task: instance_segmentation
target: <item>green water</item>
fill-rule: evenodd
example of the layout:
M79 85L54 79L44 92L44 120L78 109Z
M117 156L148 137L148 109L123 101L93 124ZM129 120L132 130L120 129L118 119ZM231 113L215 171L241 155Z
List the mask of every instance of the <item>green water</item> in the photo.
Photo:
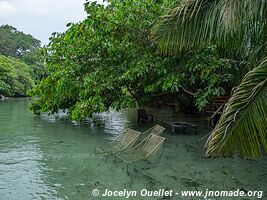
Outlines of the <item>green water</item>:
M164 189L179 192L183 190L233 190L240 189L245 191L258 190L264 191L262 199L266 199L267 185L267 157L256 161L237 159L222 159L208 160L203 158L203 145L205 141L199 141L208 131L199 121L199 119L188 116L178 116L178 118L194 121L200 125L199 135L189 134L182 134L170 135L167 130L164 135L167 139L164 151L159 162L151 164L144 161L130 167L130 176L126 172L126 164L115 161L111 158L105 159L101 156L94 154L94 149L105 144L124 129L130 127L141 131L153 125L138 125L136 121L136 110L130 110L119 112L113 112L96 115L83 126L76 123L67 123L61 113L59 117L43 115L39 117L32 114L28 109L28 101L24 99L0 101L0 200L69 200L112 199L126 199L122 197L105 197L101 196L95 197L91 194L93 189L98 189L102 194L105 189L114 190L126 190L139 191L143 189L153 190ZM205 199L202 197L182 197L178 195L171 197L142 197L138 196L129 199L190 199L194 200ZM159 111L155 115L156 120L163 121L171 117L170 112ZM231 197L210 197L209 199L239 199ZM256 198L243 197L242 199L258 199Z

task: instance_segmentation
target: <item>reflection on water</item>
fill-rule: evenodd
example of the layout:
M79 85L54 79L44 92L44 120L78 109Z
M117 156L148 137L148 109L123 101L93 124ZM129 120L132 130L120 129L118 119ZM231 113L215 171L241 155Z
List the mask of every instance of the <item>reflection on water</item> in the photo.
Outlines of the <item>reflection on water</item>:
M27 111L27 101L10 101L0 102L0 109L1 113L0 120L0 183L0 199L3 200L30 199L62 199L56 196L57 191L48 184L46 182L45 172L47 167L42 163L43 155L39 147L39 138L34 134L30 134L33 130L32 123L32 116Z
M126 173L126 165L110 158L105 159L100 155L94 155L95 147L103 146L127 127L133 128L142 131L152 126L152 124L136 124L136 110L132 109L119 112L112 111L95 115L84 124L68 121L65 114L61 113L56 116L50 116L44 113L39 117L33 115L28 109L28 100L8 100L0 103L0 200L15 200L19 199L26 200L40 199L57 200L76 200L107 199L103 197L93 198L92 189L98 189L103 193L105 189L114 190L121 190L126 189L139 191L144 188L149 190L172 189L178 192L182 190L233 190L240 189L245 191L252 190L263 190L266 194L267 182L267 159L263 158L257 161L241 159L219 159L211 160L203 159L203 145L205 141L199 141L208 131L201 123L201 119L196 117L182 115L176 116L180 120L190 120L200 125L200 135L190 134L190 130L187 134L170 135L167 130L165 134L167 141L160 162L152 164L141 162L130 168L130 177ZM171 112L164 110L150 110L153 114L158 123L171 120ZM136 197L131 199L177 199L177 197L167 198ZM196 198L187 197L188 200L196 200ZM125 199L116 197L110 199ZM242 199L256 199L247 197ZM209 198L214 200L217 198Z
M56 191L48 185L45 181L44 173L46 169L44 165L39 162L42 158L42 154L36 145L30 144L24 144L23 147L11 148L7 149L3 152L0 153L1 160L0 165L1 176L0 187L0 195L1 199L5 200L14 199L20 199L23 195L23 199L61 199L56 197Z

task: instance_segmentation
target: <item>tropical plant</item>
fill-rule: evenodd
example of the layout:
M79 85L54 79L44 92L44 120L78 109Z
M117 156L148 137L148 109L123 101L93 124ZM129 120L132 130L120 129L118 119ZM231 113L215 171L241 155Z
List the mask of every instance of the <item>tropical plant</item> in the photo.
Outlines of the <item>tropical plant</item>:
M225 108L220 120L213 131L207 142L206 157L227 156L231 156L236 153L242 156L260 156L263 148L267 151L266 138L266 80L267 78L266 73L267 69L266 65L266 61L261 62L267 55L267 0L246 0L242 1L230 0L182 0L165 15L158 19L151 31L151 39L157 44L159 53L166 55L180 54L191 49L198 49L204 44L216 44L220 50L222 55L236 62L240 65L245 63L243 72L253 69L244 78L241 83L235 90L232 97Z
M243 157L246 156L255 157L260 156L263 148L267 150L267 98L267 58L257 67L247 73L240 85L236 89L226 106L223 114L212 133L207 143L208 147L206 154L208 156L215 156L219 155L226 156L231 156L236 153Z

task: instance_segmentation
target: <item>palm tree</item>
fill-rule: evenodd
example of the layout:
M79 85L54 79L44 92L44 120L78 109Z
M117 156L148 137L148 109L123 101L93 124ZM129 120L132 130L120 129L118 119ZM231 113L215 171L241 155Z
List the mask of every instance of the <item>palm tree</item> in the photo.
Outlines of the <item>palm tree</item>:
M200 48L204 44L212 43L217 45L222 49L226 50L228 56L237 57L246 63L247 69L251 70L245 76L239 85L235 88L232 96L226 105L219 121L210 136L206 144L207 149L206 154L207 157L230 156L237 154L243 157L254 157L261 156L263 151L267 152L267 0L244 0L240 1L234 0L180 0L175 7L169 10L166 15L160 17L151 29L151 35L152 41L156 43L159 52L164 55L175 54L179 54L187 50Z

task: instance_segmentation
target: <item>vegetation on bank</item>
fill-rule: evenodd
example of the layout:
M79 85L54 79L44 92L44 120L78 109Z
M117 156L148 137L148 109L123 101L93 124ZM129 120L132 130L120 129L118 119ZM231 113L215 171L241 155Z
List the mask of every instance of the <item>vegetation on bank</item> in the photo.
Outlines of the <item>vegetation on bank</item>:
M15 58L3 56L4 55L0 55L0 94L4 95L5 96L25 96L27 91L30 89L33 84L33 81L31 75L31 68L26 64Z
M34 83L41 79L44 74L44 69L41 60L38 56L38 52L40 47L40 41L36 39L31 35L27 35L13 27L8 25L2 25L0 28L0 94L6 96L13 97L22 96L26 96L28 91L31 89Z

